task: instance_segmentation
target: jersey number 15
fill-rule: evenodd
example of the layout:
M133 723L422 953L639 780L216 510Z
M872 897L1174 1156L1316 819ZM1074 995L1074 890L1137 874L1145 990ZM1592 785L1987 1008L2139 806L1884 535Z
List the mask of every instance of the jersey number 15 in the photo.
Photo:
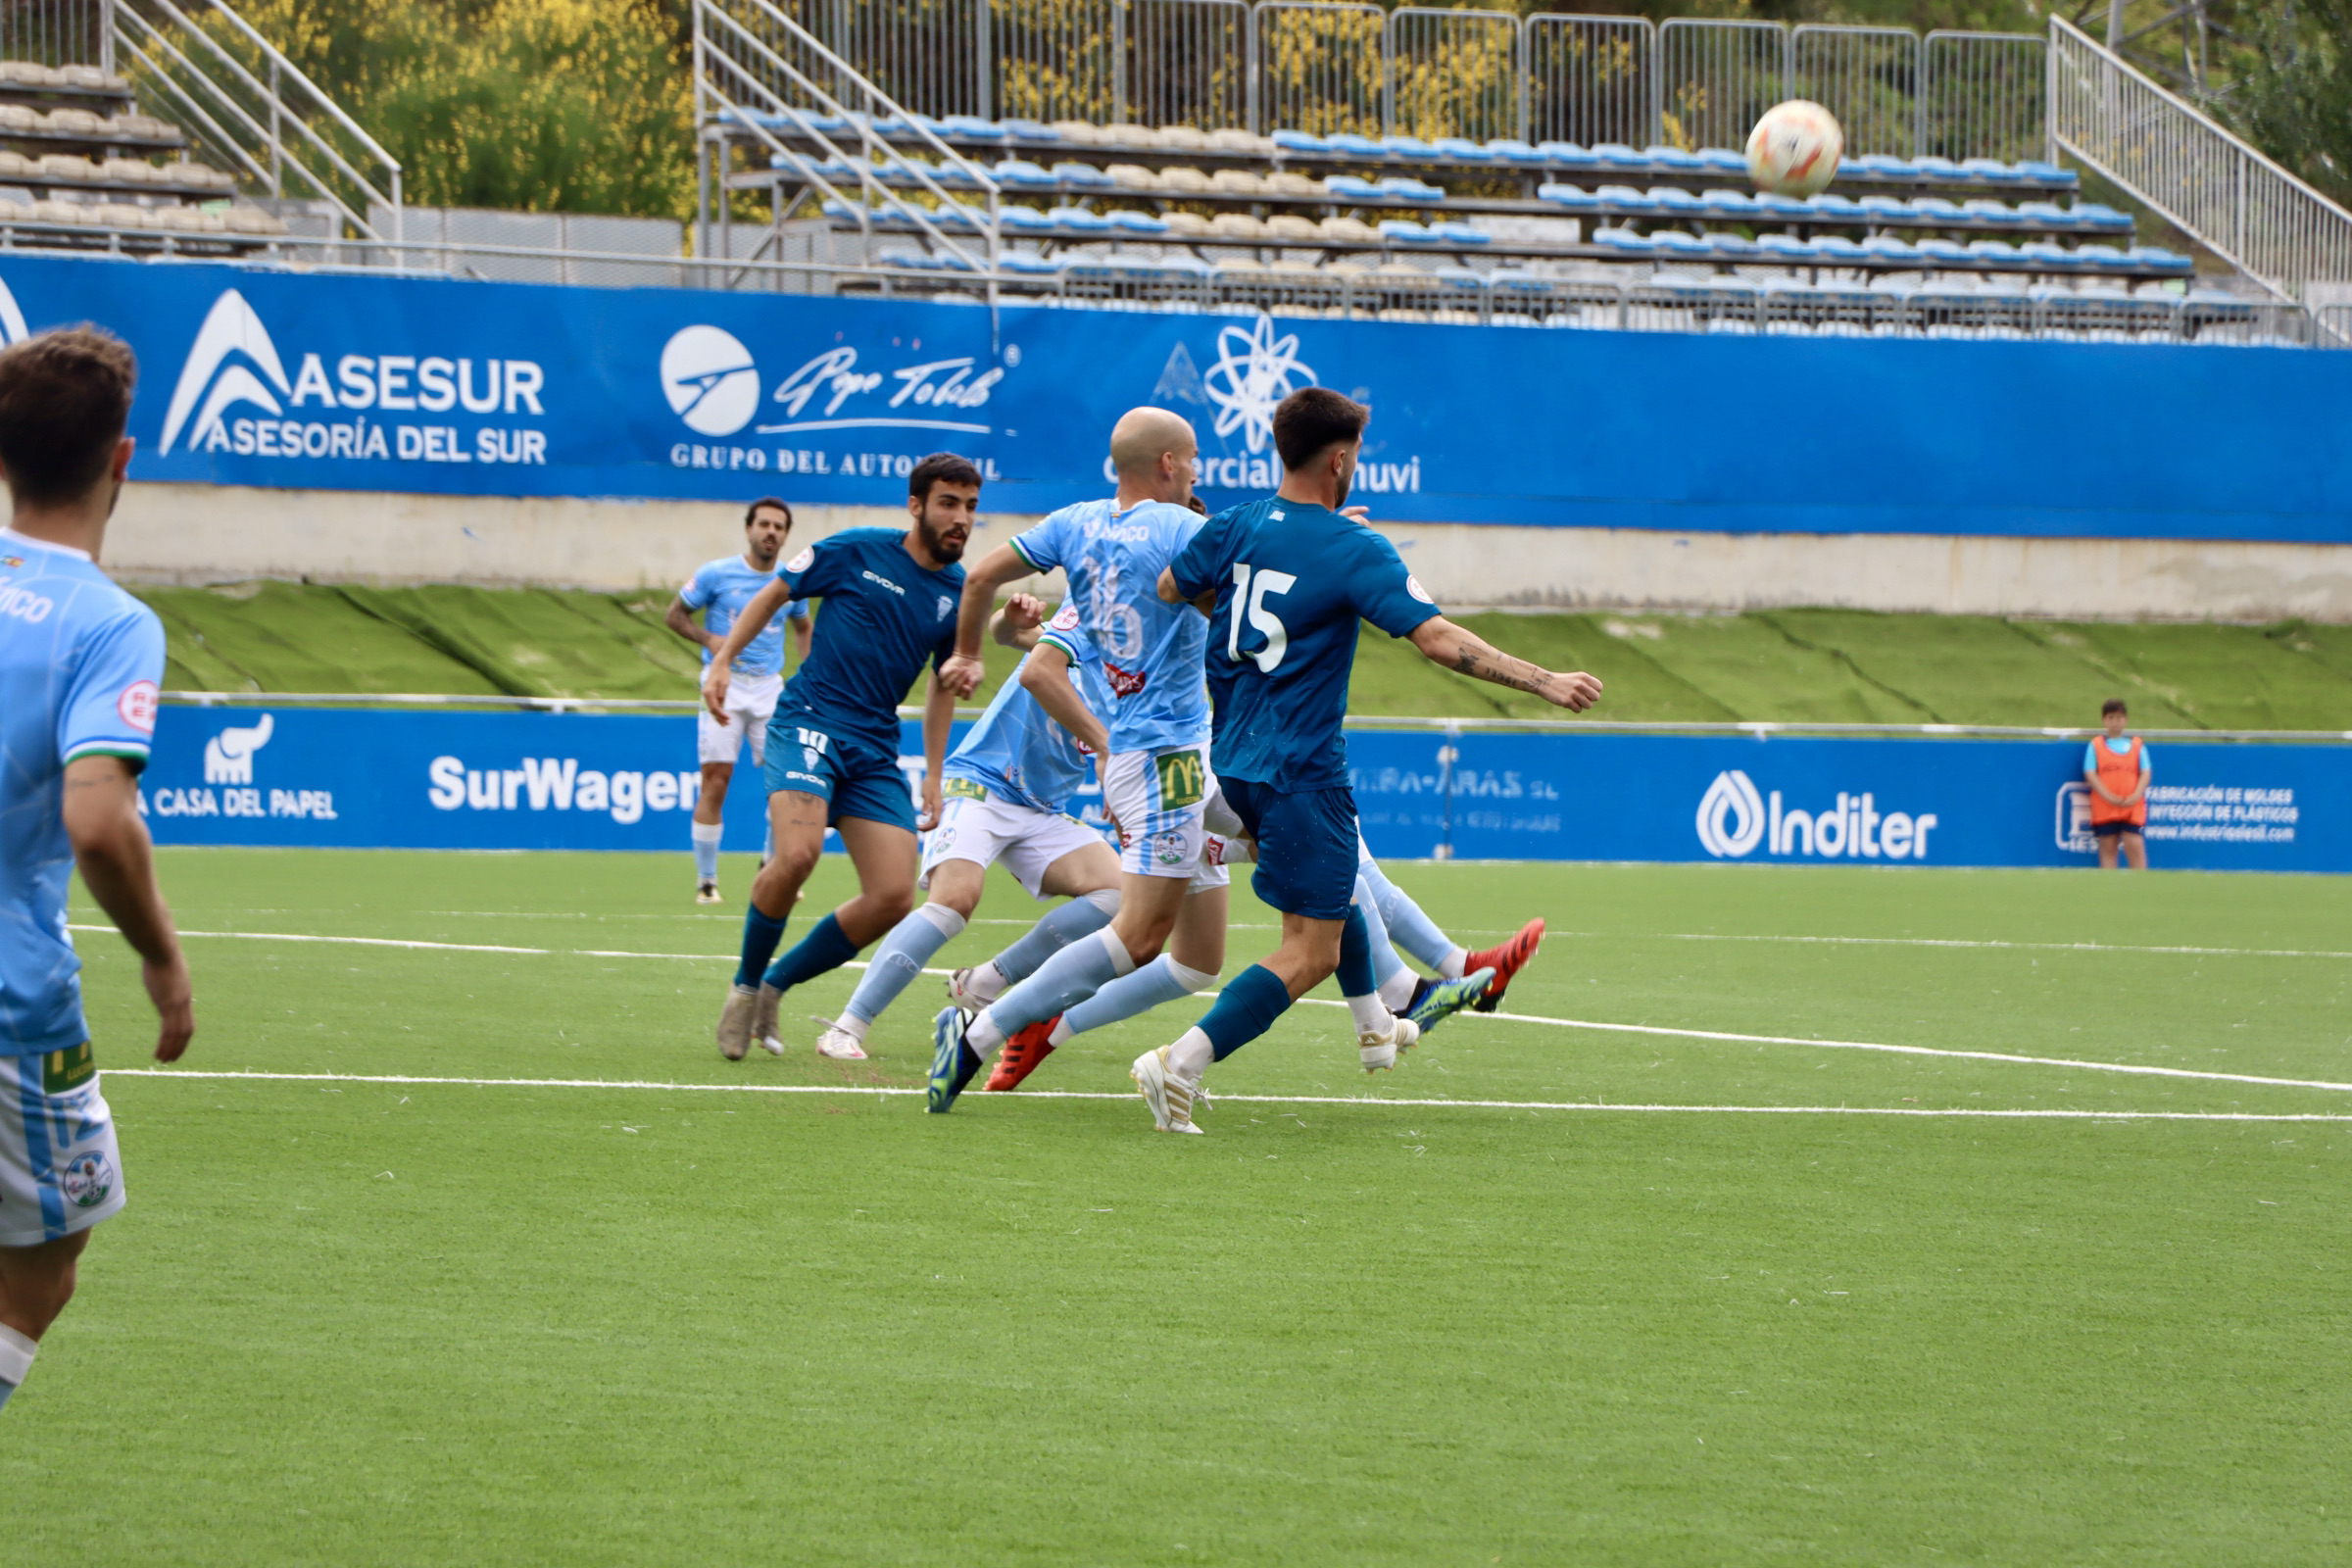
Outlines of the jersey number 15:
M1237 662L1244 657L1238 645L1245 621L1267 638L1267 647L1251 655L1261 671L1270 674L1281 662L1288 649L1288 632L1281 619L1264 606L1266 598L1288 593L1298 582L1294 574L1271 570L1253 570L1250 564L1237 563L1234 566L1234 590L1230 619L1228 649L1229 659Z

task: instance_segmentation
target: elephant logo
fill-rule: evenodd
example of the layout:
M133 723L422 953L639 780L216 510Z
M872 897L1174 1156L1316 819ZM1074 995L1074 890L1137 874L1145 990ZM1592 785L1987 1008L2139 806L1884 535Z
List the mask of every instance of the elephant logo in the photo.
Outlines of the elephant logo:
M204 779L207 784L231 785L250 785L253 781L254 754L270 741L273 728L273 715L265 713L256 725L225 728L207 742L204 755Z

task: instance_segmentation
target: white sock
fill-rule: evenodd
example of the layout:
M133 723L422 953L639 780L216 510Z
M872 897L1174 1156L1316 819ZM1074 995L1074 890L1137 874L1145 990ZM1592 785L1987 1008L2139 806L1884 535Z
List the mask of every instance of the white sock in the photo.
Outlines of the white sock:
M1394 1016L1377 993L1365 996L1346 998L1359 1034L1386 1036L1394 1027Z
M993 959L973 969L965 983L967 989L984 1003L992 1003L1003 994L1006 982L1003 974Z
M1207 1065L1214 1059L1214 1046L1203 1031L1194 1026L1169 1049L1166 1066L1172 1075L1190 1085L1199 1085Z
M833 1020L833 1026L849 1034L862 1044L866 1036L871 1021L846 1011Z
M983 1059L990 1057L1003 1048L1006 1037L996 1025L990 1011L982 1010L967 1026L963 1043Z
M4 1324L0 1324L0 1403L4 1403L8 1394L25 1380L37 1350L37 1343Z
M1441 979L1459 979L1464 974L1467 950L1457 945L1449 950L1436 966Z
M699 878L705 881L715 881L718 857L724 823L706 823L695 821L690 824L690 836Z
M1409 1004L1416 983L1414 975L1408 970L1400 968L1378 988L1379 999L1393 1012L1399 1011Z

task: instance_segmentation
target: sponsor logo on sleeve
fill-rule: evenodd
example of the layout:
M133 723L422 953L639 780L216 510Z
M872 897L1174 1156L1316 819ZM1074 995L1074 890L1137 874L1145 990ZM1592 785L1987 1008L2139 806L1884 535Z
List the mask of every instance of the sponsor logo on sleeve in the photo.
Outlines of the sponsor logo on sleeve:
M1435 605L1434 599L1414 575L1408 574L1406 588L1411 597L1423 603Z
M142 734L152 735L155 726L159 693L155 682L140 679L122 690L117 701L118 714L126 725Z
M787 573L797 574L807 571L814 563L814 550L813 545L807 547L786 563L784 569Z

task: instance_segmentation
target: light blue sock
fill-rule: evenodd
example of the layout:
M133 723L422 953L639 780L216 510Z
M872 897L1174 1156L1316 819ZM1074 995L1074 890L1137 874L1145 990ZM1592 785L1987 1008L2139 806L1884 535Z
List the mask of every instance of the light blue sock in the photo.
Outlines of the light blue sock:
M1065 1011L1053 1043L1058 1046L1065 1038L1133 1017L1163 1004L1197 993L1216 977L1176 963L1172 957L1164 954L1151 963L1104 986L1088 999Z
M1117 889L1077 897L1040 919L1031 930L991 960L1008 986L1027 978L1054 954L1078 940L1104 928L1115 914L1119 900Z
M1369 882L1377 897L1381 915L1395 944L1435 971L1457 947L1429 916L1371 860L1361 860L1358 866L1359 881Z
M716 881L723 824L706 824L694 821L690 828L698 880L708 882Z
M1121 941L1107 926L1093 938L1082 938L1049 957L1031 977L1012 988L976 1018L965 1039L985 1056L1025 1026L1066 1011L1113 981L1134 971L1134 965Z
M846 1008L849 1015L869 1025L917 976L942 946L964 929L965 917L943 906L926 903L897 924L880 945Z
M1354 906L1364 919L1371 942L1371 956L1377 991L1386 999L1400 988L1409 993L1409 982L1399 982L1396 977L1409 973L1391 941L1381 909L1379 897L1359 867Z

